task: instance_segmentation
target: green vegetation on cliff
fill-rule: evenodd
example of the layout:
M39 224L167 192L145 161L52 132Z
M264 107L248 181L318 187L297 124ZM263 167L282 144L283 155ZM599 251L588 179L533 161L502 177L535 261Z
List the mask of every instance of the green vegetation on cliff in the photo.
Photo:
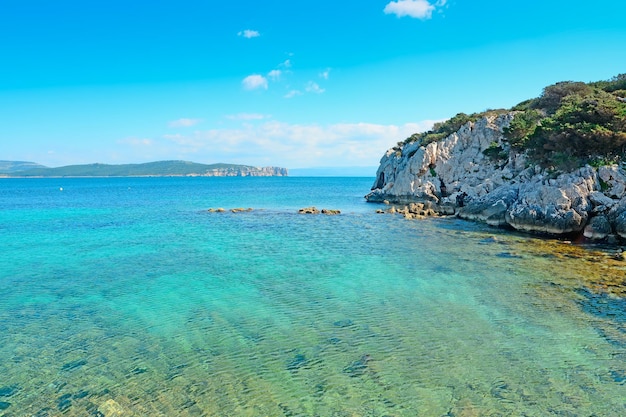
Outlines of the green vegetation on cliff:
M460 113L447 121L435 124L431 131L412 135L398 146L418 141L423 145L445 138L466 123L494 113L516 112L508 128L503 131L509 148L519 152L526 152L532 162L557 169L572 169L586 164L599 165L624 161L626 156L626 74L621 74L609 80L588 83L568 81L545 87L540 97L524 101L509 110L490 110L486 112L469 115ZM488 152L502 158L502 149L493 148Z
M512 109L519 111L513 119L509 128L504 133L511 146L519 150L526 150L533 161L542 165L563 169L570 169L588 163L594 165L619 162L623 159L626 148L626 83L626 74L621 74L609 80L585 84L580 82L562 82L546 87L540 97L519 104Z
M509 111L505 109L490 110L492 109L483 112L470 114L460 113L457 114L451 118L444 121L435 123L432 129L426 132L418 133L414 134L402 142L398 142L398 146L415 142L419 142L424 146L430 143L441 140L460 129L464 125L468 122L474 122L483 117L487 116L501 114Z

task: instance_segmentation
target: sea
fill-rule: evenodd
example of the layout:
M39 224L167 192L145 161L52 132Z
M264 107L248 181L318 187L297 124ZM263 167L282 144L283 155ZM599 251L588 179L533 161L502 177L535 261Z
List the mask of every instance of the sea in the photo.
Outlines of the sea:
M389 208L363 200L375 178L289 177L53 178L0 180L0 416L95 416L275 416L366 417L577 416L626 416L626 262L613 259L612 250L579 242L533 237L448 217L411 220L376 210ZM311 206L342 211L339 215L299 214L298 209Z

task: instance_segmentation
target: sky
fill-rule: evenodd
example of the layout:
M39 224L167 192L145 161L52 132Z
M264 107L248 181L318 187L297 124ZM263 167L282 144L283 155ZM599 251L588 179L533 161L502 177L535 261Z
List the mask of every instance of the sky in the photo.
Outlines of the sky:
M506 108L541 94L543 87L559 81L598 81L626 72L626 2L622 0L536 0L514 1L478 0L240 0L236 1L198 0L0 0L0 160L33 161L50 167L94 162L115 164L170 160L294 168L376 166L386 150L402 140L460 112L471 113L493 108Z

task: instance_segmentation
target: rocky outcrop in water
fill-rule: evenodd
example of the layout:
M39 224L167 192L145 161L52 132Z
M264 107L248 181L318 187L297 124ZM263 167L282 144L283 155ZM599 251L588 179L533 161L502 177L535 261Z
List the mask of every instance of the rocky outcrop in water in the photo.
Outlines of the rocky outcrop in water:
M607 239L626 238L626 172L618 165L595 167L587 166L565 173L552 172L530 163L525 154L512 151L502 133L512 120L514 112L480 118L475 122L468 122L457 131L444 139L424 146L418 141L390 149L382 158L372 190L365 198L371 202L387 202L397 204L426 203L440 213L454 212L458 217L527 232L553 235L582 234L591 239ZM487 156L492 149L504 150L502 158Z

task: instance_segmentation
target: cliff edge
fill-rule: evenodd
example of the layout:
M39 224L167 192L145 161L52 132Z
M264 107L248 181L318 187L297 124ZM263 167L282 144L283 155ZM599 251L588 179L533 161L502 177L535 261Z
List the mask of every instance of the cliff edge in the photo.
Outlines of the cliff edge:
M527 151L513 148L504 134L519 111L508 111L485 115L477 120L466 122L456 131L439 140L425 144L422 140L406 141L387 151L381 160L372 190L365 198L371 202L387 202L397 204L424 203L437 212L444 214L454 214L463 219L480 221L491 225L511 227L524 232L558 235L584 234L587 238L598 240L611 240L626 239L626 173L620 164L610 164L594 167L588 164L565 173L534 162Z

